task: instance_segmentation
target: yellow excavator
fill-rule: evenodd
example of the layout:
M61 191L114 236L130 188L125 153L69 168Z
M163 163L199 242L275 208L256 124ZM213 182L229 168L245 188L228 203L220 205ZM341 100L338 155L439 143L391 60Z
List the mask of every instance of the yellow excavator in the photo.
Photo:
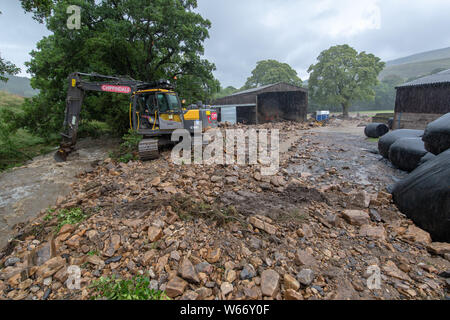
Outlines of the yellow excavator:
M64 130L59 150L55 153L55 160L59 162L66 161L69 154L75 149L81 109L86 92L90 91L123 94L130 95L129 119L131 128L144 137L139 145L139 156L141 160L151 160L159 157L159 148L163 145L171 142L171 133L177 129L185 129L192 133L198 128L218 127L217 114L216 110L204 108L200 105L196 108L188 110L182 106L181 102L172 85L166 79L148 83L136 80L102 75L95 73L85 73L75 72L68 77L69 85L67 96L64 123ZM85 79L102 79L99 81L90 81Z

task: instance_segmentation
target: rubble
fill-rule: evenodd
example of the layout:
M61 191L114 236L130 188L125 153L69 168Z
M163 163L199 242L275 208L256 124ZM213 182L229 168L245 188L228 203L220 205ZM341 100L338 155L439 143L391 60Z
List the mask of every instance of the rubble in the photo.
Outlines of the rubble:
M320 135L304 124L286 122L254 126L258 128L279 128L282 148L279 171L275 178L261 175L258 165L247 166L227 165L174 165L169 160L170 152L163 152L160 159L149 162L133 161L124 166L107 159L89 172L81 174L72 186L73 192L52 209L79 207L88 214L85 220L73 225L64 225L55 235L55 225L45 217L46 211L19 230L21 236L0 257L0 299L90 299L93 293L91 284L102 277L117 277L129 279L137 275L149 276L151 289L164 291L171 299L193 300L234 299L281 299L290 300L329 299L442 299L447 294L448 284L440 274L450 269L448 243L432 243L431 238L397 210L389 194L383 191L387 182L374 177L355 180L356 165L347 169L334 167L334 163L322 162L321 153L331 159L338 154L350 154L362 161L372 161L376 172L379 161L369 158L361 149L345 151L334 136L333 145L322 144ZM68 267L74 265L81 268L81 290L71 290L66 286L69 276ZM369 265L380 268L382 290L369 290L366 280L374 274L368 271Z

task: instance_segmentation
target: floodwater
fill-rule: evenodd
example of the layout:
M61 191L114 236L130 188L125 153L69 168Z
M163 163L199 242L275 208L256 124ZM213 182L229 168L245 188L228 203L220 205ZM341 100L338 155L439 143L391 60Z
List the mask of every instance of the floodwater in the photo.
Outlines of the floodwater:
M14 233L14 225L27 221L30 217L35 217L42 209L46 209L54 205L58 197L67 195L71 192L70 184L77 180L76 176L90 167L93 162L104 159L108 156L108 153L118 142L110 139L86 139L81 141L77 145L77 150L69 156L68 162L62 163L56 163L53 157L53 153L36 157L28 164L0 174L0 248L5 246Z

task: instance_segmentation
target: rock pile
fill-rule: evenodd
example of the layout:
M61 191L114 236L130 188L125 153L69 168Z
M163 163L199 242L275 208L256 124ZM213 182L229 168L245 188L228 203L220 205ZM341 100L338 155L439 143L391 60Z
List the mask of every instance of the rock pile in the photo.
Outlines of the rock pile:
M115 163L109 159L80 176L70 196L57 202L54 215L43 211L40 217L17 229L19 234L2 253L0 261L0 299L89 299L92 294L91 283L101 277L129 278L139 274L149 276L151 288L164 291L170 298L188 300L211 299L279 299L294 300L317 299L440 299L445 297L448 283L440 274L450 269L450 244L432 243L428 234L414 225L397 211L390 195L382 191L369 193L364 185L348 182L330 185L338 173L330 169L312 188L310 175L293 176L286 168L311 154L300 154L296 146L308 140L314 141L315 136L306 134L307 125L295 123L258 125L257 128L282 128L281 142L292 141L281 156L279 173L271 177L262 176L257 166L217 165L174 165L169 161L170 152L166 152L160 159L150 162ZM56 232L58 209L81 208L89 217L76 225L64 225ZM376 265L381 271L381 289L369 289L367 282L372 275L367 269ZM68 282L72 276L68 266L79 266L81 270L80 289L68 289Z

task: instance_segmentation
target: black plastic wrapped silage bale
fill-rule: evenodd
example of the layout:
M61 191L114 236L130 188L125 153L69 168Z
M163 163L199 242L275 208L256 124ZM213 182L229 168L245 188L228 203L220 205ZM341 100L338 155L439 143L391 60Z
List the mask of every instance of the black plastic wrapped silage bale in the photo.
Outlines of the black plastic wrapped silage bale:
M429 124L426 129L423 136L423 140L425 143L425 148L430 152L437 155L445 151L450 148L450 113L447 114Z
M419 166L422 165L427 162L431 160L434 160L436 157L437 156L429 152L424 156L422 157L419 163Z
M415 170L404 179L395 184L392 191L393 199L399 210L413 220L417 226L429 232L435 242L450 242L450 149L431 160L426 162Z
M381 155L385 158L389 158L389 150L392 144L399 139L404 138L413 138L422 137L424 131L420 130L403 129L399 129L399 130L392 131L381 137L378 143L378 148Z
M397 167L402 170L410 172L417 168L421 160L427 153L425 149L423 141L419 138L401 138L403 139L398 139L395 143L391 145L389 152L389 160Z
M384 135L389 132L389 129L387 125L382 123L370 123L372 124L368 124L365 128L365 135L370 138L378 138Z

